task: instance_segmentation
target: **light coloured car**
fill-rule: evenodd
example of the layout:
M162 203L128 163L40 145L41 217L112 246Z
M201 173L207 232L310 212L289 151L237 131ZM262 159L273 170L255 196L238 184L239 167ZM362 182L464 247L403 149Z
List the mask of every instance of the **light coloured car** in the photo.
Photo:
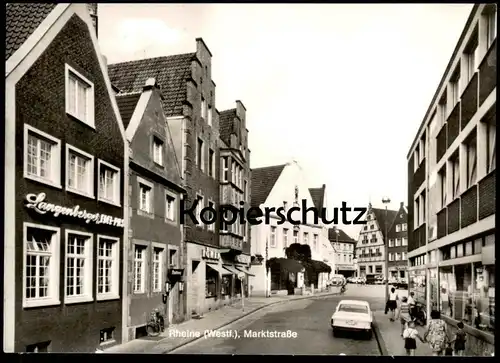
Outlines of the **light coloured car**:
M331 325L334 336L338 336L338 332L343 331L349 331L362 333L368 340L372 338L372 332L373 315L369 304L367 301L359 300L341 300L337 305L336 309L331 318Z

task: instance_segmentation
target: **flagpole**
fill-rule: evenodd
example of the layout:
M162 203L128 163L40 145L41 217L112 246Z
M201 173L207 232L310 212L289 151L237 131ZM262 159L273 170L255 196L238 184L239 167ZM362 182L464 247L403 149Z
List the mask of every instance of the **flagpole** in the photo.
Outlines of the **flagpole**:
M266 298L269 297L269 269L267 265L268 257L268 249L269 245L268 237L266 237L265 255L265 259L266 277Z

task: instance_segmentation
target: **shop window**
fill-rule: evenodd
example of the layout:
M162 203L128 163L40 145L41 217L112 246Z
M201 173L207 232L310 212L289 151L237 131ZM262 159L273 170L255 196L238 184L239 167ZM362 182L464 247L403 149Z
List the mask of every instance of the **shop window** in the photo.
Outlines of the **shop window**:
M224 296L231 295L231 288L232 276L230 275L224 275L226 276L222 276L221 283L221 294Z
M454 246L450 246L450 259L453 259L457 257L456 250L456 245L452 245Z
M483 239L481 238L474 240L474 254L480 254L482 251Z
M462 321L470 325L473 321L472 296L472 271L471 264L454 265L454 272L456 284L456 291L453 295L452 304L452 316L455 320Z
M426 279L425 270L411 270L409 278L409 290L415 293L415 300L423 304L426 304Z
M467 242L466 241L465 248L465 256L468 256L473 255L473 242L471 241Z
M207 298L217 297L216 296L217 292L217 288L218 272L211 268L207 266L206 269L206 281L205 294Z
M457 245L456 246L456 257L459 258L464 257L464 245L465 244L461 243Z
M34 344L33 344L26 346L26 352L31 353L46 353L50 352L50 347L51 341L44 341L46 342L41 342Z
M456 284L452 266L447 266L439 268L440 280L440 296L439 294L440 309L441 313L447 316L452 316L453 302L453 296L456 290Z

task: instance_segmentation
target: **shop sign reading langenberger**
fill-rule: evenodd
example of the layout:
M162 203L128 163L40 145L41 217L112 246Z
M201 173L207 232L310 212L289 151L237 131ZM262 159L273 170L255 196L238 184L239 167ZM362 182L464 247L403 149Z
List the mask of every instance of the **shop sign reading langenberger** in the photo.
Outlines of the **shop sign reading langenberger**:
M96 224L104 224L119 227L124 227L124 220L121 218L111 216L99 213L89 213L85 210L80 210L79 204L71 208L49 203L45 201L46 195L45 193L41 193L37 194L26 194L26 207L34 210L40 214L45 214L48 212L52 213L54 217L58 217L61 215L81 219L88 223L92 222Z

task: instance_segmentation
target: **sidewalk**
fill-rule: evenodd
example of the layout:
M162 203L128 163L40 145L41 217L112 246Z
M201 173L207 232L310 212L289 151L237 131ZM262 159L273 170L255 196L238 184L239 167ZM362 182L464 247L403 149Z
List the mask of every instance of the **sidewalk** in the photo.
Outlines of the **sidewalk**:
M195 335L195 333L203 334L205 330L217 330L259 310L267 306L283 303L294 300L307 299L332 295L336 295L338 292L323 292L312 295L272 296L268 298L264 297L252 297L244 299L244 311L242 308L241 300L231 305L204 314L202 319L192 319L176 325L171 325L158 337L146 337L133 340L121 345L117 345L105 350L104 353L126 353L130 354L143 353L164 354L187 344L198 339ZM180 332L188 336L178 336Z
M399 321L391 322L389 319L389 315L385 315L383 311L374 311L373 314L375 323L378 328L379 336L377 337L379 341L383 355L394 356L402 356L406 355L406 351L404 348L404 341L401 335L401 325ZM417 339L417 348L415 352L415 356L432 356L432 352L428 344L424 343ZM422 337L423 337L425 331L425 327L417 326L417 329Z

